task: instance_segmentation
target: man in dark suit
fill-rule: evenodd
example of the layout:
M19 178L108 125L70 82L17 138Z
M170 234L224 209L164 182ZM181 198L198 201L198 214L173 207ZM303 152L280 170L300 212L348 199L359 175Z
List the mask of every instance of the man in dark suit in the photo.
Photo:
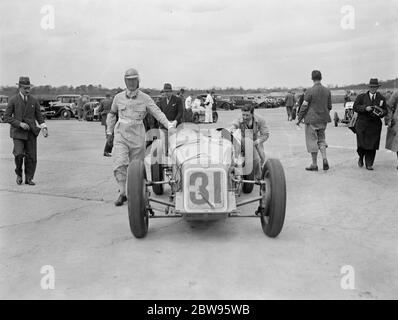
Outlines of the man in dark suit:
M18 85L19 93L11 98L7 106L4 117L6 122L10 123L10 136L13 140L14 147L13 152L15 159L15 163L16 167L15 172L17 176L16 181L18 185L22 184L22 166L25 161L25 184L34 185L33 178L35 173L37 162L37 136L42 128L44 137L48 137L48 131L42 115L40 111L40 106L37 100L30 95L31 86L29 77L20 77ZM41 129L36 124L36 120L39 124Z
M106 127L105 128L105 135L106 137L107 127L106 122L107 116L111 109L112 101L110 94L106 94L106 98L100 102L100 106L98 110L99 113L101 117L101 124ZM113 144L109 142L111 141L106 140L105 146L104 149L103 156L107 157L111 157L111 153L113 148Z
M164 95L159 101L158 105L162 112L166 115L167 119L171 122L176 121L176 126L182 122L183 118L183 104L180 98L173 94L171 84L165 82L162 92Z
M376 152L379 148L382 128L382 123L381 119L388 113L385 96L383 96L377 91L380 86L377 78L371 78L369 84L369 90L365 93L358 95L354 103L353 110L359 114L355 123L355 127L357 138L357 152L359 156L358 165L359 167L363 167L365 161L366 169L373 170L373 164L376 156Z

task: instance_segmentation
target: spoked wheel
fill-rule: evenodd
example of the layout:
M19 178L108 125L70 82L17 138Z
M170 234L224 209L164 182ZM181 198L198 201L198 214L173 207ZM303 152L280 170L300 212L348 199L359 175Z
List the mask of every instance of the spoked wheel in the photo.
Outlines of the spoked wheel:
M151 164L151 180L154 182L163 181L164 177L164 174L162 165L158 163L154 163L156 164ZM164 191L163 186L162 184L156 184L152 186L152 188L153 192L157 195L162 195Z
M284 172L281 162L276 159L268 159L262 169L262 179L267 182L265 186L261 186L260 191L260 195L264 195L261 201L261 206L260 215L263 232L268 236L272 238L278 236L282 229L285 217L286 201L286 184Z
M149 220L147 207L148 203L148 193L146 183L146 174L144 162L140 160L133 160L128 167L127 186L128 210L129 222L131 231L136 238L142 238L146 236L148 229Z

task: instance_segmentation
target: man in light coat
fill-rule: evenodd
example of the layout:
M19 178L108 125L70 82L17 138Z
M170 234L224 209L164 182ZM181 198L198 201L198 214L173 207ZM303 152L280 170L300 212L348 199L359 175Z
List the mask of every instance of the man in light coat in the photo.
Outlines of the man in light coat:
M209 91L207 91L207 95L206 99L204 103L205 107L205 123L212 123L213 121L212 113L213 111L213 104L214 102L212 97Z
M388 114L386 118L386 123L388 127L387 129L386 144L386 149L391 151L396 152L398 159L398 89L392 95L388 101L387 108L388 106ZM397 168L398 170L398 165Z

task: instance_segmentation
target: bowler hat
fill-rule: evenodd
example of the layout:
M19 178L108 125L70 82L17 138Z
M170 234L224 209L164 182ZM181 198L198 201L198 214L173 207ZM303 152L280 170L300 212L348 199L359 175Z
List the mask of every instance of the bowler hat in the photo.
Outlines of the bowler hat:
M380 87L381 85L379 83L377 78L371 78L369 82L369 86L372 87Z
M30 81L29 77L22 76L20 77L19 78L19 83L17 83L17 85L25 87L33 87L33 86L30 82Z
M171 92L172 90L172 85L169 83L165 83L163 88L162 92Z

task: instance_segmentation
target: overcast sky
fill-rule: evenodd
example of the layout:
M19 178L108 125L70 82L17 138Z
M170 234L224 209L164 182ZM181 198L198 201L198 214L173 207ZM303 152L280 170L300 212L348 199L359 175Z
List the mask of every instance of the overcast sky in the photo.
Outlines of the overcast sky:
M43 0L0 0L1 19L0 30L0 85L15 85L20 75L28 75L34 85L50 84L54 86L87 84L102 85L110 88L124 86L123 75L127 68L134 67L140 71L142 87L159 88L166 82L172 83L174 87L202 88L234 86L248 88L283 86L311 86L310 73L314 68L322 71L325 84L349 84L369 81L370 76L384 80L398 77L398 0L299 0L125 0L94 1L84 0ZM41 23L46 14L40 12L44 5L52 5L55 11L54 29L43 30ZM354 29L342 29L342 21L347 25L346 15L340 11L344 5L351 5L355 11Z

